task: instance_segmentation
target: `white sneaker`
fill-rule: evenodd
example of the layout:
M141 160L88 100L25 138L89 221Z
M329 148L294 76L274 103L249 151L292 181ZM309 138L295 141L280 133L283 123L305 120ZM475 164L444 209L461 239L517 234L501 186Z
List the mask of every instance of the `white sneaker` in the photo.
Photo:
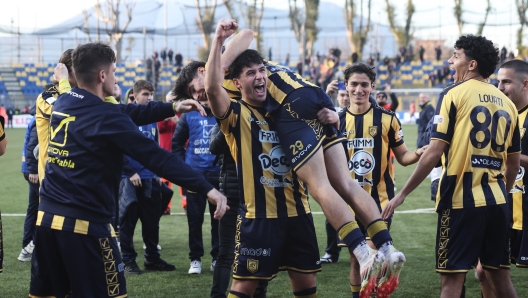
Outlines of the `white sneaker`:
M191 262L189 272L188 270L188 274L200 274L202 269L202 265L201 261L195 260Z
M216 260L213 260L210 266L210 271L213 272L214 272L214 271L216 264Z
M157 248L159 250L161 250L161 247L158 243ZM143 245L143 249L146 249L146 246L144 242Z
M24 262L28 262L31 261L32 254L26 251L26 249L22 249L17 259L20 261Z
M24 248L28 253L32 254L35 246L32 240L31 240L29 244Z

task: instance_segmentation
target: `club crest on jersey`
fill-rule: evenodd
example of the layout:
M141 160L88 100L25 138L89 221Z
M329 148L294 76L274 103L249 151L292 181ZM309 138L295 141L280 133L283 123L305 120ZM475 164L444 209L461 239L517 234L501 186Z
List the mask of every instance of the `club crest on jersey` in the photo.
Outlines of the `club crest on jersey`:
M369 135L373 137L375 137L377 135L378 131L378 127L376 126L370 126L369 129Z
M523 179L525 173L525 169L521 166L519 169L518 174L517 172L516 180L520 180Z
M372 154L364 149L359 151L355 152L351 159L349 160L348 164L350 172L354 172L357 175L363 176L368 174L372 172L375 166L375 160Z
M259 261L257 260L252 259L248 259L247 262L247 270L252 273L254 273L258 271L258 267Z

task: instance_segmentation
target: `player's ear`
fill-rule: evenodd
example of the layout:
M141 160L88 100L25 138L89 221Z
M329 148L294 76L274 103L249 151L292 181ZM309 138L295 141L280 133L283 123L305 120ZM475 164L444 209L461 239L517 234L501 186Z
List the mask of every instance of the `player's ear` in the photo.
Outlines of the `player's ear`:
M523 80L523 90L528 90L528 79L524 79L526 80Z
M98 81L100 82L104 82L106 77L106 73L104 69L101 69L98 73Z
M472 70L476 70L478 66L478 62L475 60L471 60L469 63L469 70L474 71Z
M233 78L232 80L234 85L239 89L241 89L241 85L239 80L237 78Z

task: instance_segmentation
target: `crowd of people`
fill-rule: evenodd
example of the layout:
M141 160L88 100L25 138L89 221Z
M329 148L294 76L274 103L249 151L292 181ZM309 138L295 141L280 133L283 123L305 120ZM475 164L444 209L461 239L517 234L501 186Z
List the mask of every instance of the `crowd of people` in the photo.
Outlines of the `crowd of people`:
M160 258L159 222L172 196L170 181L186 189L190 274L201 274L204 251L201 231L207 206L211 217L211 297L266 297L268 283L281 269L288 272L294 297L317 298L316 275L322 264L338 262L341 247L348 247L351 262L350 285L352 297L388 297L396 290L406 256L394 247L390 230L395 208L431 173L431 198L435 198L438 217L435 270L442 275L442 297L463 297L465 273L476 266L484 297L518 297L509 275L509 263L528 268L528 237L524 231L525 206L524 173L528 145L523 139L528 123L528 63L514 59L499 66L498 88L486 82L501 60L498 49L485 37L466 35L457 39L453 56L448 61L455 83L445 88L434 109L427 93L421 93L418 148L410 151L405 142L400 122L394 113L399 101L387 84L384 91L375 93L376 74L371 64L358 62L346 67L341 82L330 73L316 74L316 84L248 48L255 34L249 29L239 30L236 21L222 19L216 28L208 61L195 61L183 67L166 102L152 100L156 86L148 80L138 80L122 99L115 77L115 53L108 45L91 42L63 52L54 71L54 80L37 99L35 115L27 130L22 171L29 184L30 194L19 261L31 261L32 271L29 293L31 297L127 297L125 274L141 274L132 238L139 218L142 225L145 270L172 271L175 267ZM308 194L320 205L327 219L328 248L320 258ZM413 173L397 195L395 186L394 159L403 166L418 163ZM320 61L330 69L339 63L340 50L334 48ZM0 156L5 152L4 117L0 115ZM331 97L336 96L339 107L334 107Z

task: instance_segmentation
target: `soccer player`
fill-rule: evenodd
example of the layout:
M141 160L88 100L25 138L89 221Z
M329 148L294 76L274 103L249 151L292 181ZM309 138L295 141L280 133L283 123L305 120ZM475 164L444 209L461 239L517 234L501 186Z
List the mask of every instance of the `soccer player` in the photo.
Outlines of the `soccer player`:
M221 67L221 50L224 39L218 36L222 29L215 38L208 62L209 68L206 79L206 90L212 111L216 115L229 147L237 165L238 176L240 183L241 205L243 209L238 216L235 243L235 256L232 286L228 297L248 298L252 296L259 280L272 280L280 270L288 270L294 296L308 298L316 297L315 273L321 270L319 259L317 241L305 186L291 170L277 138L276 125L263 107L266 96L266 89L255 91L255 85L265 85L267 80L263 59L257 51L248 50L234 61L230 71L234 82L241 89L242 101L231 101L227 93L222 87L224 71ZM228 28L234 31L235 27Z
M359 251L368 252L368 248L361 233L353 215L347 209L342 199L351 206L366 227L375 245L383 255L389 268L400 267L405 260L405 256L394 248L390 234L380 215L379 210L369 195L350 177L347 166L345 153L339 145L344 139L333 125L324 125L318 116L322 109L334 111L334 105L324 91L285 68L271 62L265 63L268 82L266 86L256 86L255 92L262 92L262 87L267 89L266 109L278 124L277 133L287 159L298 176L307 186L312 196L321 206L327 218L349 249L353 251L357 248L357 241L361 243L359 250L353 253L358 257ZM244 30L239 33L242 37L227 44L222 59L222 68L226 69L234 57L249 45L253 36L252 30ZM375 277L380 272L369 270L364 257L360 257L362 276L362 295L368 296L375 286ZM230 80L222 84L233 99L240 92ZM391 285L385 284L381 292L391 292L396 289ZM392 275L390 269L387 274ZM373 266L377 267L376 261Z
M49 155L46 167L46 177L43 181L40 192L40 202L36 225L35 248L32 259L32 271L29 296L81 297L127 297L123 266L111 222L115 212L115 199L123 162L123 154L130 156L157 174L187 188L207 195L209 199L217 203L216 218L221 218L226 209L226 199L199 174L174 155L160 148L155 141L146 138L119 105L105 103L104 98L112 94L115 81L115 52L108 46L101 43L87 43L76 48L72 54L73 65L78 86L69 91L55 102L50 119L50 129ZM189 101L177 105L176 110L183 113L185 106L199 109L196 103Z
M501 265L501 270L507 271L503 275L509 275L510 262L521 268L528 268L528 229L526 222L528 217L527 196L525 192L525 186L528 182L525 174L525 170L528 165L528 138L524 138L528 123L528 64L521 60L512 60L503 64L499 70L497 78L499 83L498 87L515 105L519 114L518 120L521 140L521 149L520 162L521 166L517 175L514 186L509 195L509 203L512 216L510 224L509 239L511 254L511 261L509 251L505 252ZM493 298L498 297L494 293L482 267L478 265L477 270L482 291L484 298Z
M0 116L0 156L1 156L5 153L7 144L7 138L5 134L4 128L5 120L3 116Z
M357 63L346 68L344 72L345 84L350 97L350 106L339 113L340 121L340 131L347 137L347 141L344 145L348 160L348 167L352 178L356 180L363 189L372 196L380 212L394 196L394 173L390 164L390 149L394 152L396 158L401 165L405 166L416 163L427 147L423 147L414 151L409 151L405 145L400 122L393 112L380 107L370 102L369 97L374 88L376 74L369 65L362 63ZM359 274L359 263L351 252L351 270L350 281L353 298L358 298L361 286L361 278ZM373 243L368 237L368 232L360 222L360 228L365 235L368 244L374 249ZM378 290L377 297L386 297L382 286ZM395 277L399 274L401 266L393 269ZM391 225L392 216L385 220L389 229ZM380 286L386 282L386 277L380 281Z
M413 173L400 192L387 205L382 213L383 219L388 219L396 207L402 204L405 199L424 179L441 158L443 166L436 207L438 218L436 250L436 271L441 274L442 286L442 297L460 297L466 273L480 259L494 293L499 297L517 297L507 270L499 270L504 251L508 249L509 209L507 202L507 194L513 187L519 168L520 137L517 122L517 110L512 102L494 86L486 82L498 63L498 50L491 41L481 36L466 35L460 37L455 43L454 55L447 61L455 72L456 84L446 88L442 92L438 102L430 144Z

